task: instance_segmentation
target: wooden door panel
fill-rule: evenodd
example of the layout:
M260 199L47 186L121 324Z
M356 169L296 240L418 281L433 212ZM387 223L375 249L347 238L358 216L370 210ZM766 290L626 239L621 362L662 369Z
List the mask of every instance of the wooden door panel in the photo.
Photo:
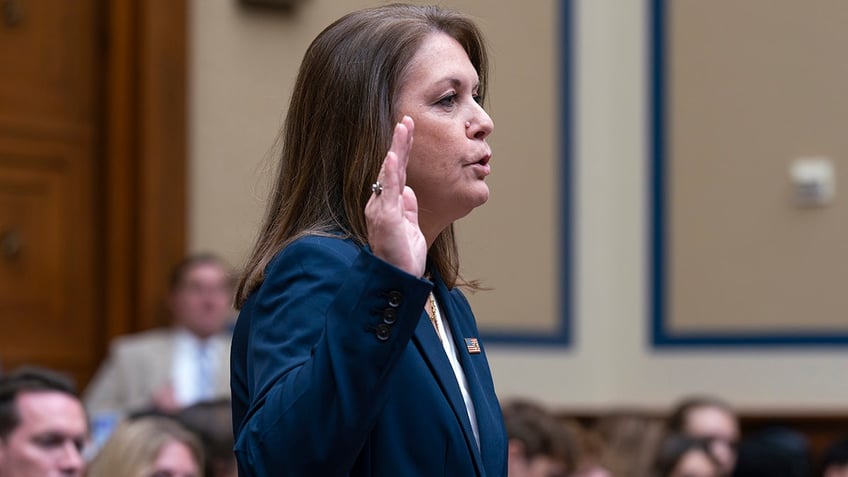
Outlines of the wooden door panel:
M93 302L95 293L94 266L95 228L93 211L91 153L90 139L81 136L75 141L53 139L31 131L33 138L19 138L0 127L0 327L3 331L0 359L8 369L17 363L38 363L71 372L84 380L86 371L94 366L99 319Z
M0 331L0 361L6 370L22 364L42 365L69 372L83 384L97 364L102 325L102 312L96 304L98 262L94 253L100 243L95 197L96 132L101 124L100 106L103 36L103 4L98 0L8 0L3 7L18 9L17 21L9 22L7 15L0 15Z
M0 325L13 339L21 332L30 332L33 326L55 325L61 309L66 308L63 294L46 294L44 290L57 290L62 288L61 270L67 268L62 264L61 241L68 231L62 212L62 202L68 199L62 169L63 161L46 160L41 164L3 151L2 137L0 137L0 236L2 240L2 258L0 262Z
M165 287L168 269L185 254L185 88L187 1L179 0L0 0L0 239L0 363L5 371L22 364L44 365L73 373L82 388L105 352L110 338L159 324L154 312ZM21 10L17 21L8 22L9 4Z
M20 19L11 25L0 17L0 103L4 112L14 111L17 118L38 118L42 119L59 118L88 122L93 121L96 73L95 60L100 32L98 18L94 0L7 0L17 5Z

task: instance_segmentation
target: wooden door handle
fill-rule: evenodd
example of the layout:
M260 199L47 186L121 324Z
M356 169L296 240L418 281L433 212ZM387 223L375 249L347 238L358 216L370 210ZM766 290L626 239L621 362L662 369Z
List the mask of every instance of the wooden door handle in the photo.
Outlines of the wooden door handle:
M9 261L16 259L20 255L23 245L23 240L20 234L15 230L8 230L0 234L0 252L5 259Z
M24 18L23 8L21 0L2 0L2 13L5 25L10 28L14 28L22 23Z

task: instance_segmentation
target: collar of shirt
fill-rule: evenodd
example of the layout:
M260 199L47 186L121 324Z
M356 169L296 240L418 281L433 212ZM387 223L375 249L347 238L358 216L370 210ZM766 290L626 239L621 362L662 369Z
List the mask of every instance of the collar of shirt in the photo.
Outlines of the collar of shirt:
M217 348L218 342L213 338L204 340L183 328L176 328L174 336L174 351L172 365L172 383L176 400L182 406L188 406L208 397L209 390L201 389L199 377L203 373L199 357L203 356L201 351L206 345L205 358L210 360L209 369L216 369L218 365L217 360L219 354ZM214 375L207 377L214 380Z

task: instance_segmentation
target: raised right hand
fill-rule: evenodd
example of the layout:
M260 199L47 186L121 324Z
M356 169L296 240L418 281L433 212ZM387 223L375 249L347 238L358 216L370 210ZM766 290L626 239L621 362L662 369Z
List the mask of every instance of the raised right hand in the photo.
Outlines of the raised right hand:
M425 238L418 224L418 209L417 200L412 189L406 185L406 171L413 140L414 121L406 115L401 122L396 125L390 149L385 158L377 180L382 186L382 193L373 193L365 207L368 241L374 254L389 263L415 276L423 276L425 270L427 254L427 246Z

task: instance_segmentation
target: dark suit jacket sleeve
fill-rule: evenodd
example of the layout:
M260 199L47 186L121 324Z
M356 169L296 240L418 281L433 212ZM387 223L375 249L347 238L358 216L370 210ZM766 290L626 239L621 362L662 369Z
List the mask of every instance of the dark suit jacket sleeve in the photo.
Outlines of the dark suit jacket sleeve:
M432 284L428 281L407 274L348 242L339 239L311 237L290 244L268 267L264 283L247 302L239 319L249 320L244 368L249 396L249 411L238 429L236 451L242 476L293 475L347 475L367 439L389 393L385 384L398 358L413 334ZM397 320L390 326L384 323L384 310L392 308ZM243 347L238 329L233 343L234 349ZM378 337L378 328L387 331L389 336ZM233 362L233 373L240 364Z

